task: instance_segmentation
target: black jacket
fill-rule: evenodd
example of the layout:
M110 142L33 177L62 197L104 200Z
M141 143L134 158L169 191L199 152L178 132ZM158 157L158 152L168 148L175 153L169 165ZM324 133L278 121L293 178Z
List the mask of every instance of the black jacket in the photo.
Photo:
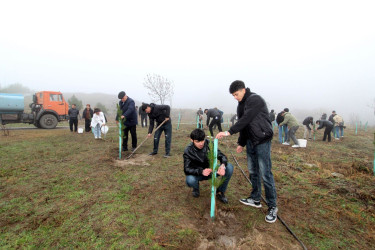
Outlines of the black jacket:
M274 112L270 112L269 115L271 122L274 121L275 121L275 113Z
M79 110L78 110L75 108L70 108L68 111L69 118L78 118L79 114Z
M82 118L86 119L87 108L85 108L83 112ZM93 111L90 107L89 111L90 115L90 121L93 116Z
M142 110L142 106L140 106L139 109L139 116L143 117L147 116L147 113L146 112Z
M311 130L310 125L309 127L310 124L313 125L313 117L309 116L310 117L305 118L303 122L303 125L307 126L308 129Z
M210 168L208 156L209 148L209 140L206 139L205 142L204 146L201 150L195 147L193 142L191 143L185 148L183 156L184 162L184 169L185 175L194 175L198 176L202 175L203 170L207 168ZM218 149L218 153L217 157L221 164L223 164L226 166L228 161L226 156L219 150Z
M334 123L333 117L337 114L331 114L329 117L328 121L330 121L333 125Z
M151 112L147 115L149 116L150 124L149 128L148 133L151 134L154 128L154 122L156 121L158 127L166 118L170 118L170 106L168 105L157 105L153 103L150 104L151 110ZM165 123L166 124L171 122L171 119Z
M281 124L284 120L284 116L281 115L285 112L282 112L278 113L278 114L276 118L276 122L277 124Z
M270 120L269 115L268 109L265 101L262 97L254 93L253 94L248 87L244 96L242 100L238 103L237 110L238 120L236 124L229 129L229 133L232 135L236 133L241 132L237 143L241 146L245 146L248 139L250 139L253 145L254 146L272 140L273 134L272 124Z
M207 117L206 121L206 125L209 126L210 120L210 118L212 118L216 120L221 120L221 116L220 112L216 109L215 108L213 109L208 109L207 114L206 112Z
M329 128L333 128L333 123L329 121L325 120L320 120L319 123L320 124L318 128L316 129L318 130L324 128L324 127Z

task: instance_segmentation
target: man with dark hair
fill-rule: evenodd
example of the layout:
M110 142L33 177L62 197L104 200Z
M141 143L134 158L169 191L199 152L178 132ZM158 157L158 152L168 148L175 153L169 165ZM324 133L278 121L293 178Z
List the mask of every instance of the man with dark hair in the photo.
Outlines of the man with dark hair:
M190 133L191 142L185 149L183 154L184 164L184 170L186 177L186 185L193 188L192 195L195 197L199 197L200 193L199 188L199 182L201 181L210 179L212 175L212 170L210 167L208 156L209 149L209 140L205 139L205 134L203 130L199 129L195 129ZM226 204L228 201L225 195L225 192L232 175L233 171L233 167L228 161L226 156L219 150L218 151L217 157L221 164L216 175L223 176L224 180L221 186L218 187L216 197L222 202Z
M333 124L329 121L325 120L317 120L316 123L320 126L316 129L319 130L325 128L323 139L323 141L325 141L328 135L328 142L331 142L331 132L333 128Z
M286 112L284 110L277 114L276 121L277 125L278 123L278 128L279 142L282 143L288 139L288 129L287 125L280 126L281 123L283 122L284 118L283 114ZM283 132L284 134L284 141L283 138Z
M311 137L311 133L312 129L311 129L310 125L313 125L313 117L309 116L310 117L306 117L303 122L304 128L305 129L304 132L304 139L306 139L307 132L309 135L309 140L313 139Z
M270 113L269 112L269 116L272 124L275 120L275 113L273 109L272 109Z
M171 144L172 134L172 125L170 117L170 105L157 105L153 103L149 104L143 104L141 109L148 114L149 118L150 124L148 132L148 137L151 137L154 126L156 120L158 127L162 122L166 120L166 122L155 132L154 139L154 146L153 151L148 155L156 155L158 151L159 142L161 134L164 130L165 138L165 153L164 157L166 158L170 157Z
M205 109L204 112L207 116L206 126L210 128L209 129L211 135L213 138L213 129L214 125L217 125L220 132L222 131L221 122L221 116L219 110L215 108L211 109ZM211 117L212 119L211 124L210 121Z
M79 110L76 109L76 104L72 104L70 109L68 111L69 119L70 131L73 132L73 124L74 126L74 132L77 132L78 122Z
M147 114L143 109L142 111L142 106L140 106L139 109L139 115L141 119L141 123L142 127L147 127ZM143 102L142 105L144 104Z
M269 208L265 218L266 222L272 223L276 221L278 209L276 204L277 198L274 178L272 173L271 150L271 143L273 132L268 110L265 100L260 96L250 91L250 89L245 87L244 82L236 80L230 86L229 91L238 102L237 111L239 121L227 131L220 133L215 137L219 139L225 136L229 136L239 132L237 152L241 153L246 145L248 167L250 174L250 178L253 188L249 197L244 199L240 199L240 202L246 205L258 208L262 206L260 201L261 199L261 180L263 180L267 204Z
M284 116L284 120L280 125L280 126L287 125L288 127L288 136L287 140L282 144L285 145L289 145L290 139L292 139L294 143L293 148L298 148L300 147L297 139L295 135L297 130L298 130L299 126L297 119L289 112L287 111L282 114Z
M83 118L85 119L85 131L87 132L91 132L91 127L90 129L91 124L91 120L93 116L94 113L90 106L90 104L87 104L86 107L86 109L84 109L82 117Z
M127 96L125 92L121 91L118 95L119 100L119 106L122 112L121 119L125 118L124 125L123 151L128 151L128 140L129 130L132 138L132 151L136 150L137 145L137 141L136 126L138 123L138 119L135 107L135 103L133 99ZM117 115L116 118L117 123L119 119Z

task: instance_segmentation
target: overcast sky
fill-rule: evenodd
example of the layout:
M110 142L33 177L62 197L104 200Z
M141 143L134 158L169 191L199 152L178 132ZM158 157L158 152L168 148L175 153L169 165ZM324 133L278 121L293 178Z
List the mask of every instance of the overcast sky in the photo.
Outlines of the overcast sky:
M237 104L227 91L231 82L238 79L243 81L255 92L264 97L271 107L277 110L287 107L291 109L322 109L329 113L333 109L342 114L359 113L363 119L374 120L373 110L366 106L372 104L375 97L375 1L203 1L162 1L77 1L13 1L0 1L0 83L2 87L17 82L36 90L59 90L65 92L102 92L114 95L124 89L129 96L140 101L150 101L146 90L142 84L147 73L159 74L175 82L175 93L172 104L174 108L218 107L229 112L234 111Z

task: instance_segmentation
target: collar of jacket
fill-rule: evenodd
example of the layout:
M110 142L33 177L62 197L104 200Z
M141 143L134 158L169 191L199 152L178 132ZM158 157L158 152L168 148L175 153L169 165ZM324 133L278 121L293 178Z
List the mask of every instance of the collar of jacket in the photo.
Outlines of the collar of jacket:
M251 93L249 88L246 88L246 92L243 98L239 103L239 104L243 104L246 100L252 93Z

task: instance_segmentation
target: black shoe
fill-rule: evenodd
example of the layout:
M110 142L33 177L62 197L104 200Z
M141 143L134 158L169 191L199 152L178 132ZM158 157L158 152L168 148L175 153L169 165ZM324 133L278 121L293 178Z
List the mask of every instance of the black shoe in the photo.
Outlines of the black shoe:
M225 204L228 204L228 200L225 195L226 194L219 192L221 193L217 193L216 196L219 200L220 201Z
M156 152L152 152L148 154L151 156L156 155L158 153Z
M168 158L172 156L168 153L169 154L166 154L162 157L167 158Z
M196 198L200 196L200 192L199 189L193 189L192 194L192 196Z
M123 151L128 151L128 149L127 148L123 148Z
M132 148L132 152L134 152L136 148Z
M268 213L266 217L265 218L266 222L270 223L274 223L277 219L277 215L278 209L277 207L272 207L268 209Z

